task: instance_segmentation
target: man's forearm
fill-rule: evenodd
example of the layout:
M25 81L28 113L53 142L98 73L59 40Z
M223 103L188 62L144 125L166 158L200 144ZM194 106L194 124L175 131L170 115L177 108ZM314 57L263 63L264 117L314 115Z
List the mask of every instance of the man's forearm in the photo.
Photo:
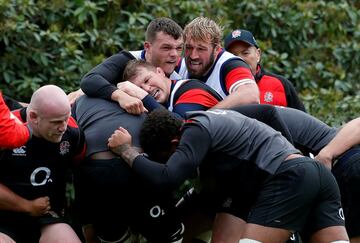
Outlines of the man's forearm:
M234 91L231 94L224 98L225 99L213 107L215 108L229 108L241 105L248 104L259 104L259 91L256 85L257 84L245 84L240 86Z
M133 162L138 155L140 155L137 148L130 146L132 145L126 144L124 144L111 149L113 150L112 151L120 156L128 163L131 168L133 164Z

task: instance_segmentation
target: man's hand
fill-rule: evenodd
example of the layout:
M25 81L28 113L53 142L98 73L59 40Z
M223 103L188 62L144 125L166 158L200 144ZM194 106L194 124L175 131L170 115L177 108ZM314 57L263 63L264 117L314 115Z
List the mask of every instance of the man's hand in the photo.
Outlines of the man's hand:
M117 87L120 91L121 90L127 94L133 97L135 97L141 100L148 94L146 91L139 87L129 81L124 81L119 83L118 82Z
M84 93L81 89L79 89L75 91L68 94L67 96L70 103L72 105L74 104L75 100L85 94Z
M27 211L28 214L35 217L41 216L45 214L51 209L49 197L45 196L46 197L42 197L29 201L29 203Z
M129 165L131 168L133 163L135 159L139 154L138 149L131 146L132 137L131 136L126 129L125 129L121 127L119 129L115 130L115 131L108 140L108 145L111 150L116 154L120 155Z
M131 145L132 139L131 135L130 134L125 128L119 127L118 129L114 131L114 132L108 140L108 145L111 149L119 146L124 144L128 144Z
M143 112L147 112L147 110L144 106L142 102L139 98L133 97L127 94L123 91L119 89L118 89L112 93L112 100L117 101L122 108L127 112L130 114L139 115L143 113Z

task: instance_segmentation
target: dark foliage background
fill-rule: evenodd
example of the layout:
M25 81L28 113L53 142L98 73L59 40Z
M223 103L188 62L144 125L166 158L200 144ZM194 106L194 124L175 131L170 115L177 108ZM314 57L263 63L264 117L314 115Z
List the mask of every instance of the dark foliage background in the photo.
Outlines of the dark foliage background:
M360 5L357 0L348 1L250 0L213 0L191 1L155 0L101 0L95 1L73 0L0 0L0 89L6 94L23 101L27 101L34 90L42 85L51 83L59 85L67 92L77 89L82 76L95 65L110 55L123 49L135 50L142 47L146 25L155 17L164 16L171 17L182 26L201 14L216 20L224 29L225 35L235 28L246 28L252 31L257 39L263 52L263 64L268 70L284 75L293 82L301 95L309 112L332 125L338 125L352 118L359 116L360 106L359 82L360 46Z

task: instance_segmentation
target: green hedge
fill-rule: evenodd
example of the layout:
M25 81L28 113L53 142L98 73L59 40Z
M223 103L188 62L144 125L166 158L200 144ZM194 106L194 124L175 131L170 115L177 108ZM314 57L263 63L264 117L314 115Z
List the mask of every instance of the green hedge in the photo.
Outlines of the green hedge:
M96 1L70 0L39 1L25 0L0 0L0 83L0 87L4 93L26 102L34 90L42 85L50 83L56 84L64 88L66 92L76 89L82 76L106 57L122 49L138 49L142 46L145 28L154 17L165 16L171 17L183 26L192 19L200 15L212 18L222 25L226 34L235 28L247 28L254 33L263 51L263 64L268 70L284 75L292 81L300 92L308 109L311 113L332 124L339 124L358 115L360 110L358 103L359 98L360 56L360 4L356 1L344 1L248 0L243 1L233 0L174 1L166 0L102 0Z

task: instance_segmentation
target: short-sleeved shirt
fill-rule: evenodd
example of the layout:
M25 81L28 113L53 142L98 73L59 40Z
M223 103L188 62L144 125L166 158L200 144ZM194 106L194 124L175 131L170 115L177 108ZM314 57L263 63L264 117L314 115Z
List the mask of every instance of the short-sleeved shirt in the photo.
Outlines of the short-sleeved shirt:
M212 88L217 92L224 98L227 96L239 85L250 83L255 83L254 78L248 65L241 58L234 55L224 50L222 50L218 55L214 63L209 71L203 77L195 77L200 80ZM181 77L184 79L193 78L186 68L185 59L183 58L178 68L176 69Z
M85 141L84 136L74 119L70 117L67 128L60 142L58 143L53 143L41 138L34 136L24 145L14 149L10 149L2 151L0 167L0 182L5 185L18 195L27 199L32 200L39 197L50 196L51 202L52 210L58 213L62 210L64 205L66 178L66 173L76 160L81 160L85 152ZM21 120L26 121L26 108L14 112ZM1 214L9 212L0 211Z

